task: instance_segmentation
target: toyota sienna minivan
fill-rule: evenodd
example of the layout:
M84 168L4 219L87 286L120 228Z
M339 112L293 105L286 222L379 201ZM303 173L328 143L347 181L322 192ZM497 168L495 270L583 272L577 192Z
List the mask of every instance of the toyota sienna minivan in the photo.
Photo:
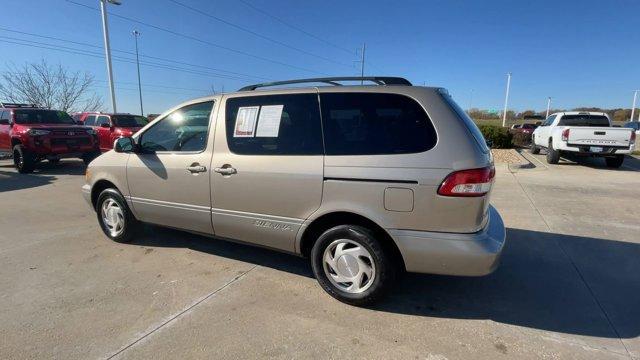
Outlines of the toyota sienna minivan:
M505 229L499 213L488 203L495 174L491 153L477 127L443 88L412 86L408 80L390 77L346 77L296 80L247 86L234 93L215 95L189 101L167 111L132 136L116 139L113 149L90 163L82 190L107 238L120 242L134 241L141 223L155 224L228 240L258 245L307 257L322 289L344 303L363 305L379 299L394 283L394 279L403 271L480 277L495 270L505 241ZM319 85L285 89L281 86L301 83ZM351 85L354 81L374 83L370 85Z

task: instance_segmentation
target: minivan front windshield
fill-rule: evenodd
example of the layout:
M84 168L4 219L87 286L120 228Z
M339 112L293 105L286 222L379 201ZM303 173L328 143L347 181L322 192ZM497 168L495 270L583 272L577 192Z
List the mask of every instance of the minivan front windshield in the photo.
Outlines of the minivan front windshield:
M65 112L61 111L42 109L23 109L21 110L14 110L14 121L18 124L57 124L74 125L75 123L72 117Z

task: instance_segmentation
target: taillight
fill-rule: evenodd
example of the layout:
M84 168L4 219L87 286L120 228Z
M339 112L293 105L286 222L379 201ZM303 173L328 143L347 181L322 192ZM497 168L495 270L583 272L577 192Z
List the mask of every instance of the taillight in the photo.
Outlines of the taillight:
M633 143L635 142L636 138L636 132L632 130L631 134L631 138L630 142Z
M562 131L562 139L563 141L567 141L569 137L570 129L566 129Z
M485 168L464 170L454 172L448 175L446 179L443 181L438 190L438 194L444 196L471 197L475 197L482 196L489 192L495 175L495 169L493 165Z

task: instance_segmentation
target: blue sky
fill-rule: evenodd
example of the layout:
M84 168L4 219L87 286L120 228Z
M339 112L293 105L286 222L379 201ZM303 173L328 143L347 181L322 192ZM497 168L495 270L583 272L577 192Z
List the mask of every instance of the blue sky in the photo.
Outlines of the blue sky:
M507 71L513 73L510 109L545 109L547 96L554 97L554 107L569 108L581 106L631 107L632 89L640 88L639 1L625 0L599 1L468 1L458 0L420 1L370 1L214 0L122 0L122 6L109 6L111 41L114 55L130 59L134 50L133 29L139 29L141 60L151 64L141 66L145 112L161 112L185 100L210 93L212 85L217 90L234 90L249 83L292 78L359 74L357 48L367 43L365 75L402 75L415 83L446 87L464 108L468 108L473 90L472 107L502 109ZM6 71L6 63L20 64L42 59L94 74L106 107L110 104L105 81L107 77L102 46L102 32L99 12L64 0L4 0L0 17L0 71ZM114 61L118 111L139 112L135 65L129 61ZM15 44L17 38L51 46L79 49L94 56L86 56ZM175 1L242 27L245 31L179 5ZM16 33L15 31L37 34L88 44L94 47ZM184 35L180 36L114 16L119 15ZM256 8L275 16L303 31L295 30L260 12ZM98 8L99 0L72 0L92 8ZM171 63L148 56L181 62Z

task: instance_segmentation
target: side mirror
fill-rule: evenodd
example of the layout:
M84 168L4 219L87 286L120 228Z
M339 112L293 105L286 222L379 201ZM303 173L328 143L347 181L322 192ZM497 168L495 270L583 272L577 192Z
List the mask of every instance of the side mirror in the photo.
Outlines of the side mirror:
M126 153L135 152L136 148L135 140L131 137L122 137L117 139L116 139L113 147L115 152L120 153Z
M111 128L111 124L109 123L102 123L101 122L100 127L105 128L109 128L109 129Z

